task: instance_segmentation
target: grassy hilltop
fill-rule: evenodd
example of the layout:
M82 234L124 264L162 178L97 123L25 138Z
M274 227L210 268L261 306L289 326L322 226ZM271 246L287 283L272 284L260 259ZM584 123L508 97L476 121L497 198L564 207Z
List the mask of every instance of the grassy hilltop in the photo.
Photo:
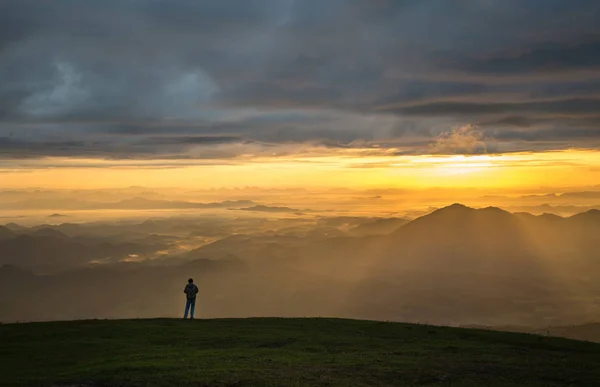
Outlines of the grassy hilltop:
M0 385L5 386L212 386L545 386L600 386L600 344L521 334L394 323L334 319L296 319L257 318L253 319L180 320L162 319L147 320L81 321L0 325Z

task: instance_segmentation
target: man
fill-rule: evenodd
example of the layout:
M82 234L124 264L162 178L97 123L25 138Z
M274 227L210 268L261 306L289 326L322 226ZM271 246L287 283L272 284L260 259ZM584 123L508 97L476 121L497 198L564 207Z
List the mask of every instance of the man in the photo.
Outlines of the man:
M190 311L190 318L194 320L194 315L196 296L199 291L198 287L193 283L193 279L191 277L188 281L188 283L184 289L184 293L186 294L186 299L187 299L184 316L184 319L186 319L188 315L188 311ZM191 306L191 311L189 310Z

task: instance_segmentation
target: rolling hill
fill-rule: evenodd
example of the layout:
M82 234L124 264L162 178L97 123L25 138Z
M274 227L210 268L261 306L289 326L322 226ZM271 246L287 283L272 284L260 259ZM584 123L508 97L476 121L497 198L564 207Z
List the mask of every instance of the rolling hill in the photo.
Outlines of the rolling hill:
M548 386L596 386L600 378L600 344L523 334L396 323L333 319L301 319L258 318L254 319L180 320L159 319L147 320L101 320L0 325L0 372L3 386L86 386L375 386Z
M39 291L34 294L23 293L22 281L13 281L10 274L0 286L0 319L6 321L31 321L82 318L178 317L181 282L192 276L202 289L204 316L217 317L287 316L322 316L415 322L422 321L451 326L473 324L491 326L520 325L535 328L575 325L596 321L600 311L600 261L597 256L600 249L598 213L594 211L570 218L514 214L495 208L472 209L458 204L437 210L401 226L388 235L355 236L322 220L319 227L277 228L275 222L249 223L242 228L243 232L223 237L179 256L172 255L146 263L124 264L113 258L101 266L81 266L82 259L152 252L158 245L134 242L95 243L93 238L73 237L69 239L26 235L0 241L0 262L28 269L21 257L33 257L30 262L71 265L71 270L43 276L50 270L32 271L31 281L35 281ZM135 234L135 242L145 232L172 231L181 220L172 219L163 221L153 220L131 226L101 226L102 233ZM73 231L63 226L55 228L69 236L97 228L83 225ZM83 287L93 296L94 303L78 296ZM334 219L343 227L350 219ZM216 223L212 228L227 227L228 223Z

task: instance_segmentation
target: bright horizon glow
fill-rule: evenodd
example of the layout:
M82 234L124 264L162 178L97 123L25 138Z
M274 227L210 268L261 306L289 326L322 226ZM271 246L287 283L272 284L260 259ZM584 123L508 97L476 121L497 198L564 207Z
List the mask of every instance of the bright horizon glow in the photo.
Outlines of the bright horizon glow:
M600 151L574 150L473 155L412 155L390 156L389 150L382 150L379 154L372 149L344 150L329 155L316 152L307 156L290 156L275 158L245 158L226 160L120 160L53 158L0 162L1 188L24 188L28 187L77 189L84 188L112 188L134 186L208 188L249 186L326 188L330 187L373 188L377 187L406 188L450 187L459 188L521 188L546 186L563 187L589 185L589 182L600 181Z

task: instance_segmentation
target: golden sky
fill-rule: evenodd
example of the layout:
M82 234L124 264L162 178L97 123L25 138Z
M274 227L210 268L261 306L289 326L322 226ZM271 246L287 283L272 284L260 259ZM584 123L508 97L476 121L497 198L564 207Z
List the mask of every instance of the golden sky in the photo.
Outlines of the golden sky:
M227 1L203 2L112 1L84 1L68 3L45 1L44 12L34 12L26 1L11 1L0 13L0 189L24 187L71 188L125 187L133 185L167 187L488 187L493 188L590 186L600 182L600 64L598 29L599 1L564 1L560 7L547 7L541 19L539 1L472 1L316 1L243 0L234 8Z
M239 160L234 162L199 165L178 160L148 161L131 160L121 161L109 161L97 159L54 158L16 162L1 169L2 188L40 187L45 188L114 188L131 186L208 188L253 186L274 187L425 188L429 187L480 188L504 188L571 187L592 185L600 181L600 151L571 150L529 153L513 153L493 155L436 155L400 156L372 155L372 150L363 150L370 153L364 157L359 149L347 153L301 157L262 158Z

